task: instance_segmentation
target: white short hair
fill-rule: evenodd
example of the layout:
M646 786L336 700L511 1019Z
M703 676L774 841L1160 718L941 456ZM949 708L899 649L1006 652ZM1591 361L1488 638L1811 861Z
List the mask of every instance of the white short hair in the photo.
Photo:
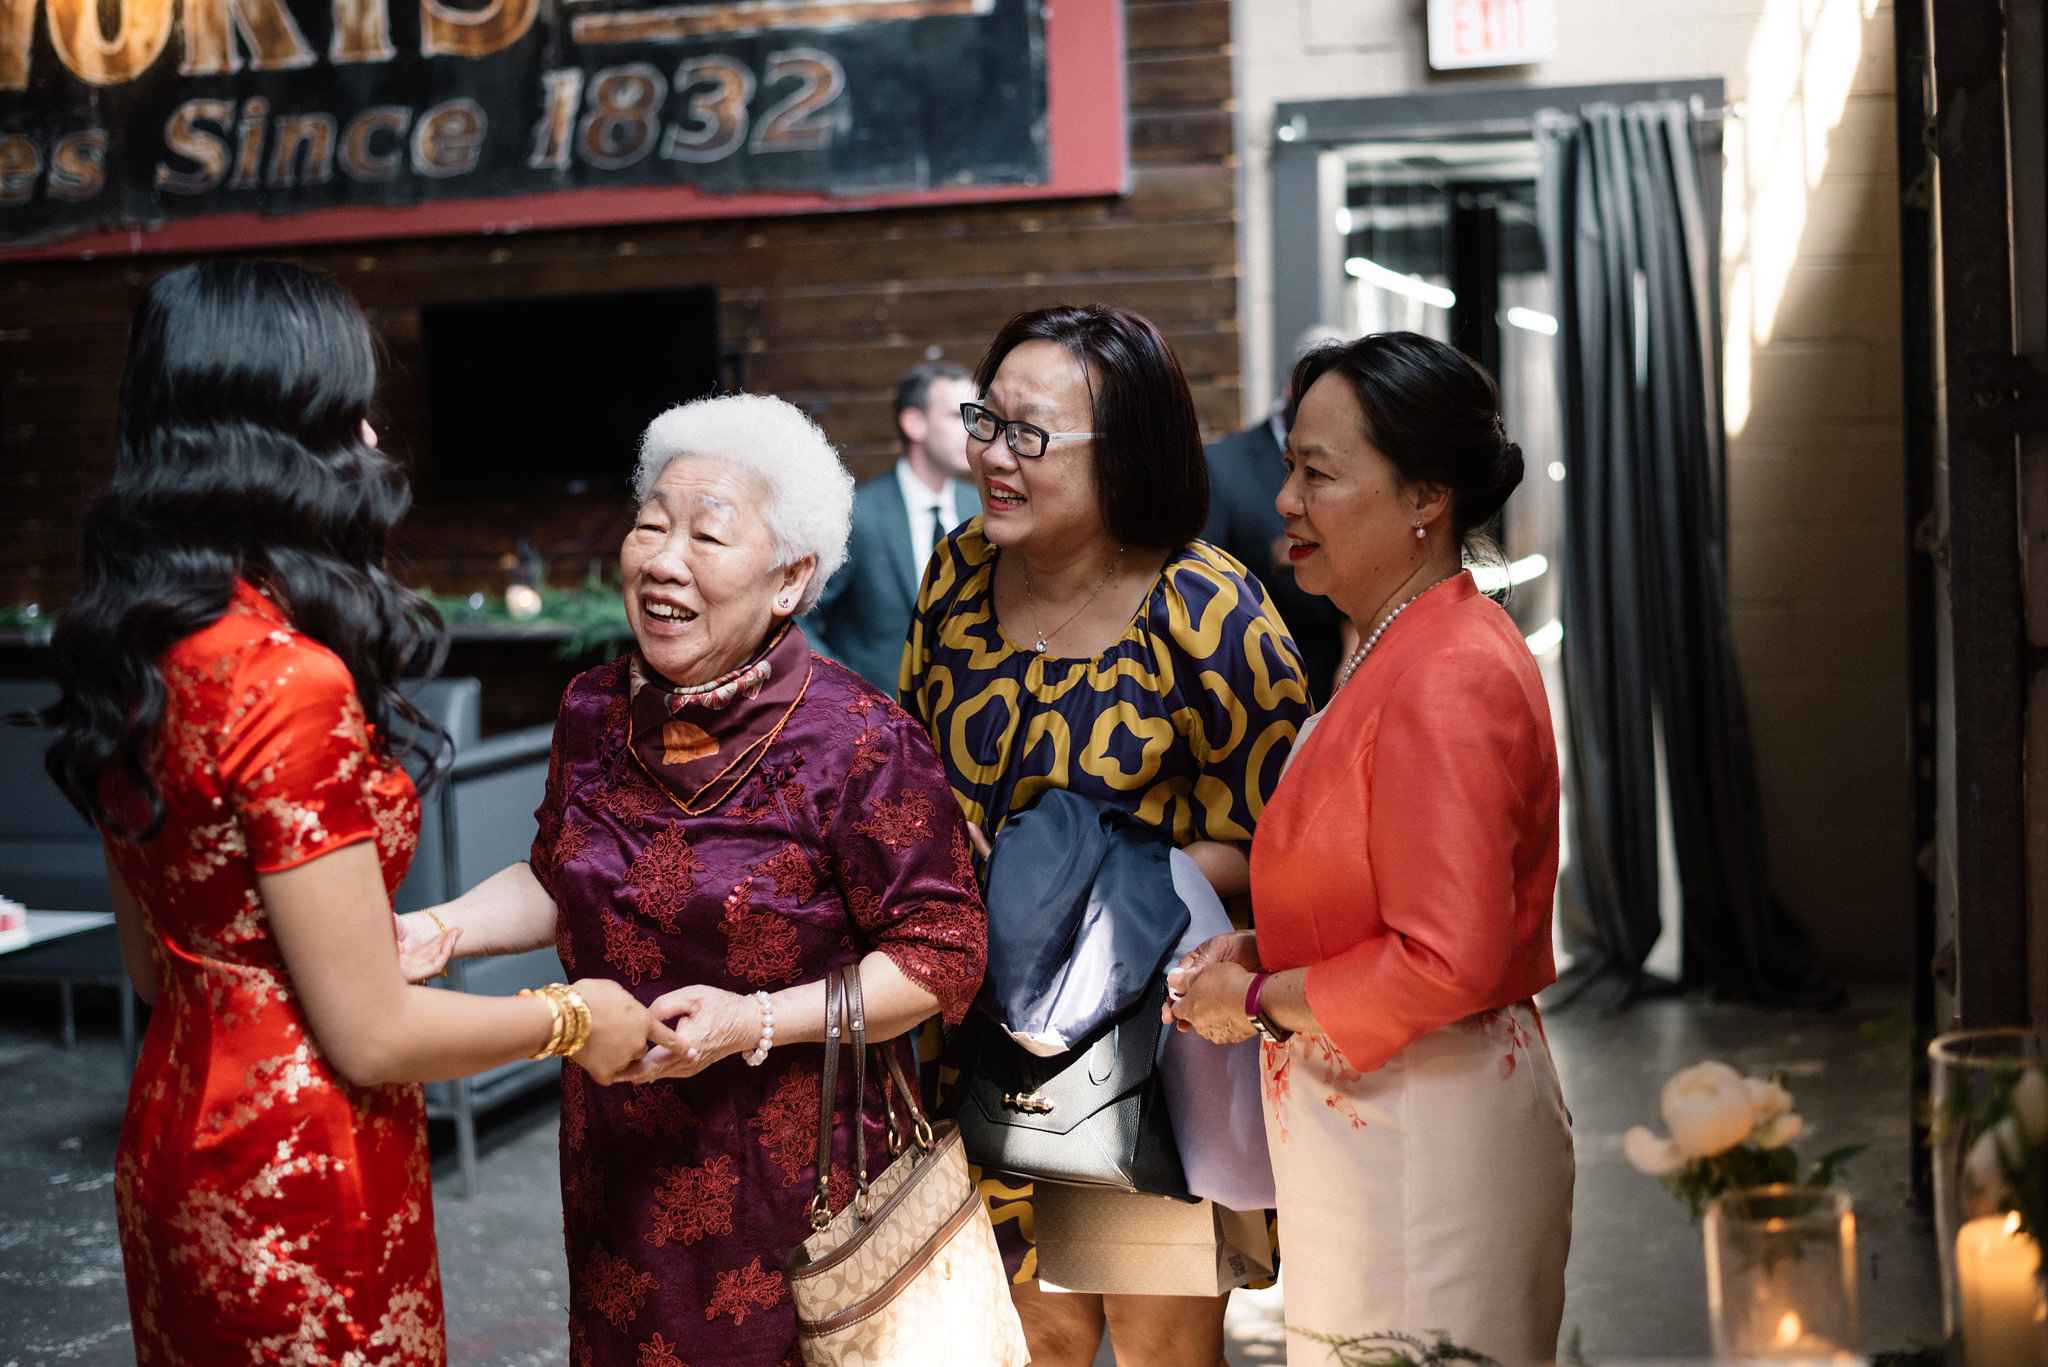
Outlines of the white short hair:
M770 493L766 517L777 547L777 569L811 556L817 564L797 611L808 612L847 556L854 482L835 447L816 424L795 405L770 395L736 394L701 399L669 409L653 420L644 433L634 481L635 498L643 503L671 460L694 457L722 459L763 479Z

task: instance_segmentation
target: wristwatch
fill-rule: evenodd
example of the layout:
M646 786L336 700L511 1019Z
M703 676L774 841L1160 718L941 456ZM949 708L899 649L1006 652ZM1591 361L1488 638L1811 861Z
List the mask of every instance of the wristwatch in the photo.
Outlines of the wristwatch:
M1263 1010L1261 999L1264 984L1274 975L1267 972L1256 972L1251 977L1245 997L1244 1010L1246 1016L1259 1035L1266 1041L1277 1044L1284 1043L1294 1033L1282 1027Z

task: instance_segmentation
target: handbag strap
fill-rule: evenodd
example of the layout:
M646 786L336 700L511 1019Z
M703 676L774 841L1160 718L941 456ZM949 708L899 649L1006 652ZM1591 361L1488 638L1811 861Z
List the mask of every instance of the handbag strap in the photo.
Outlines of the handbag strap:
M827 1203L831 1162L832 1121L842 1029L844 984L841 975L835 971L827 975L824 1027L824 1050L818 1140L816 1155L816 1191L809 1207L809 1216L814 1229L823 1229L830 1219Z
M826 979L825 1043L816 1165L817 1187L808 1211L814 1229L823 1229L830 1221L828 1197L832 1155L833 1118L840 1047L845 1046L853 1051L856 1209L861 1220L867 1217L869 1185L863 1116L867 1059L864 1000L858 961L830 972ZM886 1069L913 1122L913 1137L919 1149L928 1153L936 1146L934 1133L896 1049L879 1046ZM884 1087L889 1128L894 1129L894 1108Z
M838 970L844 982L843 999L854 1056L854 1137L856 1164L857 1199L864 1208L868 1191L868 1174L865 1147L865 1127L863 1121L867 1056L864 1007L859 963L855 962Z
M901 1093L913 1124L913 1136L920 1149L929 1152L935 1145L934 1132L922 1107L918 1090L907 1074L900 1056L902 1049L883 1044L877 1048L884 1060L888 1073L894 1084L894 1090ZM890 1116L893 1122L893 1105Z

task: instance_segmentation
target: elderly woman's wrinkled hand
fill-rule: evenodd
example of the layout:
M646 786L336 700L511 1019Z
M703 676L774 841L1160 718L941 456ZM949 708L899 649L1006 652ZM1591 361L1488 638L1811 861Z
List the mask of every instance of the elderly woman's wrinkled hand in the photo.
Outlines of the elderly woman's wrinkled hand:
M663 1078L691 1077L730 1055L752 1052L760 1040L762 1021L759 1005L752 998L698 984L662 995L649 1005L650 1014L673 1025L675 1043L651 1049L621 1080L643 1083Z
M647 1052L650 1044L677 1049L681 1042L650 1007L643 1006L633 995L615 981L583 978L572 985L591 1011L591 1036L570 1059L600 1083L607 1084L622 1080L627 1070Z
M1191 1029L1210 1042L1222 1045L1234 1044L1251 1037L1257 1031L1244 1012L1244 998L1250 982L1250 971L1242 964L1225 959L1208 963L1182 976L1183 994L1171 1001L1168 1009L1178 1030Z

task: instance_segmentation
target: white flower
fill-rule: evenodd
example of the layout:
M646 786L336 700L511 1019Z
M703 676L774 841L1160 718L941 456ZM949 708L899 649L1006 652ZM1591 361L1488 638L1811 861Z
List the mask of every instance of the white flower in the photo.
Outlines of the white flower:
M2048 1079L2039 1068L2028 1068L2022 1075L2012 1094L2013 1113L2017 1116L2020 1130L2025 1139L2035 1144L2048 1143Z
M2001 1131L2012 1122L2009 1118L1979 1136L1966 1156L1963 1166L1963 1196L1965 1205L1972 1214L2000 1209L2009 1193L2004 1167L2000 1157Z
M1665 1177L1679 1170L1686 1162L1685 1156L1672 1141L1656 1135L1644 1126L1634 1126L1624 1134L1624 1149L1629 1162L1639 1171L1654 1177Z
M1792 1097L1786 1089L1774 1081L1751 1077L1745 1079L1745 1086L1751 1105L1754 1123L1760 1126L1791 1111Z
M1803 1133L1803 1118L1794 1112L1786 1111L1762 1122L1756 1131L1755 1140L1759 1147L1770 1149L1780 1148L1799 1138Z
M1716 1155L1744 1142L1750 1135L1754 1122L1749 1080L1725 1063L1706 1061L1681 1071L1668 1081L1661 1094L1661 1112L1675 1144L1688 1159Z

